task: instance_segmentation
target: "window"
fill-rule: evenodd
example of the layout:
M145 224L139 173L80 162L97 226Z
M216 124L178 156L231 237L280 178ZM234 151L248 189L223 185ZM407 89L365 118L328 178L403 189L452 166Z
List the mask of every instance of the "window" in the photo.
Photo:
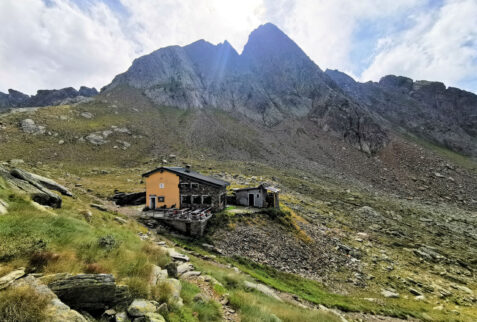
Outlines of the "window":
M159 188L162 188L160 189L164 188L164 183L160 183L159 186Z
M201 196L199 195L195 195L191 198L193 199L193 203L196 204L201 204L202 200Z
M203 195L205 196L202 196L202 203L206 205L210 205L212 202L211 196L207 195Z
M260 195L258 193L256 197L259 198L260 198Z
M185 182L181 182L183 183L180 183L179 187L181 188L179 189L185 189L190 187L190 184Z
M163 196L158 196L157 199L158 202L164 202L165 201L165 197Z
M192 189L196 189L199 188L199 184L197 183L191 183L191 187Z
M181 196L181 202L184 204L190 204L191 202L191 196L189 195L185 195Z

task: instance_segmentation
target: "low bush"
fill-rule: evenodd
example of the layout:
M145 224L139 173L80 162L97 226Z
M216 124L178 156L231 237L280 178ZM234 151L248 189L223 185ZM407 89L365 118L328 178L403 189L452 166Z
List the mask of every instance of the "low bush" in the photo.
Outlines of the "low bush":
M50 299L38 293L30 287L25 286L23 287L11 287L6 290L0 292L0 321L5 322L41 322L47 320L45 309L49 303Z
M156 301L162 303L168 303L169 305L170 298L171 300L173 290L171 284L166 282L159 282L157 285L152 287L151 290L151 297Z
M150 294L149 286L148 282L144 279L139 277L131 277L129 278L123 280L123 281L129 288L130 293L133 298L149 298L149 292Z
M29 271L42 271L49 263L58 261L60 257L60 255L49 251L37 251L32 254L29 261Z

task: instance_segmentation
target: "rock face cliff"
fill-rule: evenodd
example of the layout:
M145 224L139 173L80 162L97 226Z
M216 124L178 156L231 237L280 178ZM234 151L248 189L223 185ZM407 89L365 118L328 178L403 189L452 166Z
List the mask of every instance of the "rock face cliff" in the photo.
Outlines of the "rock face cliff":
M7 94L0 92L0 111L2 108L29 107L38 107L56 105L67 103L74 103L88 97L92 97L98 94L98 91L94 88L89 88L82 85L78 91L71 87L55 90L38 90L36 95L30 96L15 90L9 89Z
M138 89L156 104L188 109L216 108L240 114L271 127L287 119L307 119L315 122L316 127L340 136L366 153L374 153L385 145L388 140L386 133L376 122L366 107L356 103L344 94L331 78L322 71L293 41L275 26L271 24L265 24L253 31L250 35L242 54L238 54L227 41L216 45L200 40L184 47L174 46L163 48L135 60L132 65L126 72L115 77L112 83L103 88L103 92L113 92L126 86Z
M360 104L365 105L371 110L380 115L396 129L403 129L419 137L426 139L460 153L477 157L477 95L455 88L446 86L441 82L415 81L406 77L390 75L384 77L377 83L373 82L361 83L355 81L347 75L337 70L327 70L326 72L342 89L348 95Z

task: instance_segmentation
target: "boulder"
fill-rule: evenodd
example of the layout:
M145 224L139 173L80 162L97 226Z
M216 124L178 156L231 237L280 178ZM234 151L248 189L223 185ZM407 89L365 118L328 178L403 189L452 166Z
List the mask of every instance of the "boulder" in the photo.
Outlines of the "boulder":
M82 116L84 118L88 119L92 119L94 115L92 113L88 112L83 112L79 115Z
M168 274L167 270L164 269L164 270L160 267L156 265L153 265L151 272L150 280L149 281L150 285L154 286L158 284L157 283L168 278Z
M14 169L10 171L0 167L0 176L4 178L11 186L15 188L23 191L30 195L31 199L36 202L42 205L49 206L55 208L60 208L62 201L61 197L51 191L33 178L31 176L28 172L18 169Z
M244 283L245 287L249 288L254 289L281 302L283 301L276 293L274 290L265 285L257 283L250 282L248 281L244 281Z
M7 203L1 199L0 200L0 215L3 215L7 213L8 211L8 203Z
M115 218L114 216L114 220L121 224L126 224L127 222L128 221L120 217L116 216Z
M179 253L173 248L165 248L165 249L171 258L174 260L182 261L187 262L189 261L189 257L183 254Z
M45 132L46 131L44 126L40 126L35 124L35 122L31 119L24 119L25 120L22 120L20 126L21 124L22 131L28 134L32 134L35 135L40 134L44 134Z
M381 293L384 297L389 298L399 298L399 294L395 292L388 290L382 290Z
M179 276L185 273L193 270L194 268L192 264L188 263L183 263L177 266L177 273Z
M33 180L35 180L41 184L45 187L51 190L57 191L63 195L72 197L73 195L71 191L67 188L53 180L33 173L31 173L25 172L30 175Z
M159 313L147 313L144 317L146 322L165 322L165 320L163 316Z
M128 322L131 320L128 317L126 312L120 312L115 315L115 322Z
M129 306L127 310L129 315L133 317L142 317L146 315L148 313L155 313L157 310L157 305L158 303L154 301L150 301L143 299L135 299Z
M107 142L102 135L94 133L92 133L87 136L84 138L92 144L95 145L102 145L106 143L108 143Z
M105 206L97 204L90 204L90 206L104 212L108 211L108 210Z
M168 275L169 276L173 278L177 278L178 276L178 267L177 263L173 262L167 264L165 268L166 268Z
M200 276L201 274L201 272L199 271L188 271L181 275L181 279L182 278L186 279L191 277Z
M25 270L24 268L20 268L13 271L0 278L0 290L4 289L10 286L11 285L18 279L25 275Z
M35 186L45 188L59 192L63 195L70 196L74 195L65 187L59 184L55 181L51 179L32 173L16 168L11 171L11 174L15 177L21 179L30 183Z
M76 311L72 309L61 301L58 298L49 288L31 275L28 275L27 277L20 279L13 284L12 287L17 287L28 286L32 288L39 294L46 297L50 298L50 301L45 310L47 317L47 321L56 322L62 322L66 321L77 322L89 322L81 314Z
M125 286L117 286L113 276L109 274L79 274L81 275L72 276L62 279L58 279L48 284L52 291L64 302L73 308L93 312L116 306L123 307L128 305L130 301L129 289Z
M140 205L145 204L146 200L146 192L128 193L119 192L115 194L114 194L111 199L115 202L116 205L123 206L136 205Z

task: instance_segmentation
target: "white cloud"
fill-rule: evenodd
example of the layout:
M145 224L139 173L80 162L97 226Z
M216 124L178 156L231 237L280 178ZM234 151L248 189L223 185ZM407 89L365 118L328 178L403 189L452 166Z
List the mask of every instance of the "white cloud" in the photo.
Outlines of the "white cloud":
M475 77L469 73L476 70L475 60L477 21L476 0L450 0L441 10L428 10L426 5L436 2L429 0L363 0L359 1L337 0L181 0L119 0L123 10L117 11L117 5L110 7L100 1L68 0L40 0L0 0L0 7L0 92L12 87L32 94L39 88L57 88L83 85L100 87L107 84L117 74L126 70L134 58L165 46L174 45L185 45L199 39L205 39L216 44L227 39L240 53L247 40L249 33L259 25L269 21L274 22L302 47L307 54L322 68L337 68L351 74L358 74L365 69L360 79L376 79L388 73L402 74L421 79L426 78L443 80L452 85L466 78L476 83ZM357 43L362 39L356 39L356 31L375 24L382 30L387 30L390 20L402 18L399 29L371 39L371 43ZM366 63L355 59L356 51L364 49L373 55ZM73 2L81 3L81 8Z
M404 75L415 79L438 80L452 86L466 86L464 79L477 79L476 73L477 69L477 2L473 0L457 0L448 2L443 6L430 13L426 13L416 17L417 23L411 28L397 35L380 40L374 60L361 76L361 80L377 80L384 75L389 74ZM477 91L477 88L468 88L467 89Z
M93 85L100 86L110 81L112 75L125 68L130 62L133 57L132 47L121 31L118 20L108 7L101 3L92 4L87 12L82 11L69 1L54 1L48 6L40 0L1 0L0 5L0 20L3 24L0 33L0 90L11 88L19 89L30 94L41 88L59 88L67 86Z
M354 33L361 23L381 19L394 15L401 15L407 10L418 7L422 1L410 0L362 0L358 1L338 0L267 0L270 9L271 19L281 26L291 38L295 40L314 61L322 68L335 68L346 71L354 69L350 55L354 45L353 40ZM277 7L285 9L277 11Z

